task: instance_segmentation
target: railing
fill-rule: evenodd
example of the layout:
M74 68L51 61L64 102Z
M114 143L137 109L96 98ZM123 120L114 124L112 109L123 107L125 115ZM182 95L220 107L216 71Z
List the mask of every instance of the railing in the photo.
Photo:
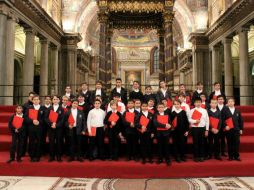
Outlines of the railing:
M63 95L64 93L65 86L59 85L58 86L54 85L40 85L34 84L36 85L0 85L0 103L2 103L4 99L8 98L12 98L15 105L16 104L20 104L24 102L24 101L28 96L28 94L23 94L23 90L24 86L26 88L30 87L32 92L33 91L40 95L40 87L45 86L49 87L48 88L48 95L51 95L56 94L55 91L59 95ZM240 85L236 85L233 86L233 91L234 97L236 100L236 104L240 104L240 98L246 98L250 99L250 102L254 103L254 85L241 85L242 86L248 87L249 92L247 96L243 96L240 92ZM170 86L168 86L171 91L173 97L178 94L178 86L168 85ZM77 94L81 88L80 89L81 85L70 85L72 88L72 92L73 94ZM211 85L204 85L204 91L209 95L213 89L213 85L209 84ZM6 87L13 88L13 95L3 95L6 94L4 90ZM115 86L113 83L110 88L109 85L105 85L105 89L108 96L109 96L110 92ZM185 84L186 90L187 92L192 93L193 91L193 85L191 84ZM128 93L128 95L132 88L132 84L123 84L122 86L126 88ZM156 93L158 89L158 85L150 85L152 88L154 93ZM146 85L141 84L140 87L141 90L144 94ZM95 84L88 84L89 88L89 90L94 90ZM222 87L222 91L224 91L225 85Z

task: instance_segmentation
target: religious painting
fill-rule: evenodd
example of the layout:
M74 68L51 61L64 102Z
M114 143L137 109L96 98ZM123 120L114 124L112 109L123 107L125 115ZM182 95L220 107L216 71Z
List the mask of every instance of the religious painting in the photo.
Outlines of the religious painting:
M126 71L125 74L125 81L127 88L131 90L132 88L133 82L136 81L138 81L141 85L142 79L141 77L142 75L141 71Z

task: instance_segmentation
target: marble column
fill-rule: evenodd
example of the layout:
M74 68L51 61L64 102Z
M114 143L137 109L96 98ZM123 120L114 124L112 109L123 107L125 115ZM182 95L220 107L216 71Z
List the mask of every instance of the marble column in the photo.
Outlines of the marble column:
M99 14L98 17L100 25L99 40L99 79L104 85L106 82L106 39L107 23L108 17L104 14Z
M165 52L164 54L165 50L164 41L165 35L165 31L163 29L159 29L161 30L158 30L159 42L159 80L165 80Z
M184 72L179 71L180 73L179 80L180 84L185 84L186 86L185 81L185 76ZM188 86L187 86L188 88L190 87ZM187 85L188 85L188 84L187 83Z
M45 97L47 95L48 95L48 85L49 72L48 74L49 66L48 59L49 43L48 39L44 38L42 38L40 39L41 49L40 66L40 96Z
M106 81L105 79L106 85L106 89L109 91L111 91L111 84L112 80L111 82L112 76L112 46L111 46L113 33L113 29L107 29L106 44L106 68L105 66L106 70Z
M214 84L216 82L221 82L221 72L220 57L220 47L217 45L216 45L212 47L212 83Z
M173 30L172 26L173 20L173 15L166 15L164 16L165 30L165 77L166 81L169 86L170 89L173 89L173 76L174 72L173 57Z
M227 97L233 97L233 71L232 54L231 46L233 39L231 38L226 38L223 40L224 48L224 68L225 86L225 93Z
M240 80L239 78L240 86L240 104L243 105L249 105L251 102L251 96L249 76L251 75L251 70L249 65L248 42L248 29L244 28L242 28L239 32L239 74Z
M54 45L52 45L51 48L51 59L52 71L51 86L52 84L51 90L51 94L58 94L58 66L58 47Z
M61 65L59 68L58 72L61 73L61 79L60 77L59 82L61 81L61 90L62 92L67 84L71 86L73 92L75 92L77 87L77 82L76 84L77 78L77 45L82 39L82 38L79 33L74 33L72 34L65 34L62 41L62 56Z
M33 91L34 79L34 54L35 36L35 31L31 28L27 27L29 28L25 28L24 31L26 36L25 45L25 56L23 66L23 88L22 92L23 96L23 101L26 101L27 99L28 93L31 91Z
M209 55L208 40L205 34L203 33L191 33L190 37L190 41L192 44L192 56L193 54L192 61L192 84L193 91L196 87L197 82L201 82L206 85L210 79L209 76L210 71L209 68ZM206 70L203 69L207 68L206 69ZM191 84L187 83L190 85L191 85Z

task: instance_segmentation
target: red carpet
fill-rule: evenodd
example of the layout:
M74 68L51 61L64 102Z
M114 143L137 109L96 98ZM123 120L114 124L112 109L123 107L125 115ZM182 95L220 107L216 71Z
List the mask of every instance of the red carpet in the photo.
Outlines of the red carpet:
M211 160L201 163L194 163L190 154L187 163L180 163L173 162L172 166L168 167L164 164L159 165L155 164L149 164L143 165L134 161L128 162L121 160L117 162L104 161L96 161L92 162L86 161L83 163L75 162L69 163L65 162L61 163L54 162L49 164L46 157L42 158L42 161L38 163L30 163L28 157L24 158L22 163L17 163L7 164L5 163L9 156L8 150L10 145L10 136L7 127L7 122L10 115L13 110L13 107L8 107L0 106L0 175L15 176L47 176L70 177L83 177L116 178L147 178L192 177L206 177L229 176L254 176L254 106L245 106L239 107L243 113L245 123L244 128L245 126L244 134L241 138L241 154L242 162L233 161L229 162L224 157L224 161ZM191 147L191 139L189 139L189 147Z

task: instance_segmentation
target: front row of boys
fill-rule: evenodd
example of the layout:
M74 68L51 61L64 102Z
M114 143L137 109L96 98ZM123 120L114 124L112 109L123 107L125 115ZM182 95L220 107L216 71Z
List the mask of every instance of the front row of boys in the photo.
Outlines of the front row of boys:
M140 154L143 164L153 162L152 153L152 149L153 139L156 138L158 145L158 164L162 163L164 158L167 165L171 164L170 158L171 150L177 162L182 162L186 161L185 153L186 153L187 136L191 133L193 138L193 147L194 161L201 162L205 160L205 140L207 136L209 140L209 152L210 158L213 153L216 159L221 160L220 153L220 133L226 133L228 148L229 160L240 160L239 150L240 136L243 132L243 121L240 113L234 106L234 98L228 98L228 108L222 111L218 105L216 100L211 100L210 108L207 112L202 106L202 102L201 98L197 98L194 102L195 107L187 113L182 105L181 98L173 101L173 107L170 109L167 108L165 101L157 104L157 111L151 110L151 103L142 102L141 107L138 106L139 101L129 100L127 104L127 110L121 114L121 109L117 101L113 99L109 104L111 110L106 113L101 108L101 100L97 98L94 102L94 108L85 114L84 110L79 109L80 100L73 100L69 110L65 110L63 105L60 105L60 98L57 96L53 96L52 105L45 114L40 105L39 95L33 96L33 104L28 108L24 114L21 106L17 106L16 113L9 119L9 125L12 135L12 143L10 151L10 158L9 163L15 160L21 162L24 132L24 128L28 126L29 134L29 155L32 162L39 162L41 155L41 136L43 119L43 114L46 115L45 120L48 127L48 133L50 149L49 150L49 162L56 160L62 162L63 142L64 134L67 129L70 152L69 162L76 160L82 162L82 139L88 131L89 139L89 149L88 154L90 162L95 159L94 152L97 147L98 156L101 160L105 160L105 152L104 141L105 133L107 133L109 138L109 160L118 160L119 150L119 140L121 135L125 137L126 143L127 160L139 160L138 147L140 147ZM169 144L169 140L172 136L173 142L173 150Z

